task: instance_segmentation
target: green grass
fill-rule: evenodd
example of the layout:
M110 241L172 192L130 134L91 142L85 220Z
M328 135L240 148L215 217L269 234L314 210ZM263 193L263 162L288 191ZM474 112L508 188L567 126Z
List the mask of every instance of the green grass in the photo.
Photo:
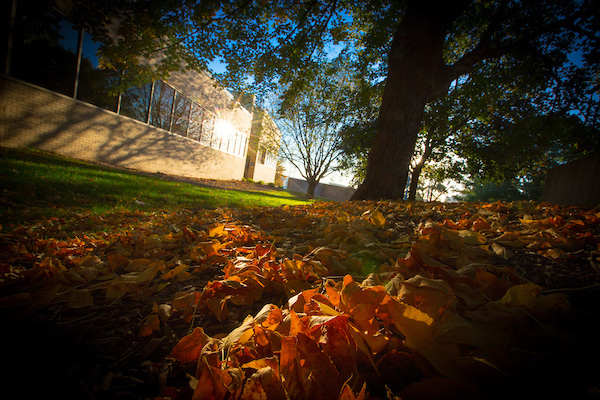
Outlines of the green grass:
M224 206L237 207L270 206L308 204L306 199L283 190L249 191L227 190L201 187L193 184L171 181L141 174L98 165L55 155L37 150L0 148L0 223L20 223L32 218L62 216L75 212L90 212L94 214L105 214L141 210L211 209Z

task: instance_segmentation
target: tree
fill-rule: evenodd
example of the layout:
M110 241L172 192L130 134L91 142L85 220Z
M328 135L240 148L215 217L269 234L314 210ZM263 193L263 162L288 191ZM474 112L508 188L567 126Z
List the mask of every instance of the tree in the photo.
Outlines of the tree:
M448 95L427 105L415 154L419 161L414 160L411 174L409 199L414 199L418 174L430 156L436 163L445 158L448 172L458 172L451 167L464 164L464 170L469 173L473 185L483 185L502 182L504 186L512 184L527 198L539 198L547 170L558 163L583 156L587 153L600 150L597 129L599 123L597 87L593 79L597 70L594 65L558 53L552 57L503 57L482 61L466 76L453 85ZM460 164L449 162L451 157L444 157L449 151L460 157Z
M573 40L575 22L590 26L585 19L584 8L568 2L480 2L470 5L465 1L451 1L437 7L427 2L409 2L404 16L394 36L388 62L389 70L378 122L377 138L371 151L364 184L357 191L354 198L401 197L406 183L406 172L417 136L425 105L438 98L445 96L451 83L459 77L470 72L476 64L484 60L526 50L542 52L544 48L569 52L569 40ZM444 47L453 45L450 39L458 39L462 35L471 35L469 46L444 59ZM385 169L396 163L399 167L390 174L385 174ZM476 21L482 29L477 32ZM466 43L456 40L454 44Z
M293 105L279 105L279 120L283 127L283 133L280 154L295 167L308 183L307 196L313 198L315 194L315 189L321 179L333 172L333 163L340 157L341 129L350 117L345 99L350 91L348 78L344 69L339 69L337 64L324 61L321 70L313 80L311 88L305 88L296 98Z
M123 40L107 43L103 49L107 66L124 70L124 80L147 74L165 75L173 69L206 68L210 61L221 58L228 63L227 84L248 88L244 76L253 75L255 85L284 84L288 89L286 96L295 96L310 82L311 76L319 67L319 57L330 43L345 46L356 65L375 82L385 81L373 145L370 150L364 181L354 195L355 199L403 198L409 167L426 105L446 95L451 84L483 61L509 55L519 57L525 54L546 58L568 53L578 48L587 56L598 45L599 17L593 0L521 1L495 0L484 1L452 0L445 1L423 0L354 2L349 0L271 1L208 1L199 3L186 0L167 2L151 0L146 2L128 1L106 3L117 10L121 24L118 33ZM109 6L75 0L80 17L88 11L99 20ZM139 63L141 57L154 62Z
M428 105L425 110L421 131L419 135L411 166L407 199L413 202L416 198L419 180L424 169L429 163L434 162L442 166L437 168L430 168L430 176L435 176L435 180L442 182L447 179L451 179L457 181L461 180L463 169L453 150L454 144L454 138L458 131L466 124L468 117L456 109L456 95L457 87L451 94L442 99Z
M540 196L547 171L559 163L576 159L593 152L600 151L600 115L597 111L600 98L589 94L594 92L594 82L589 80L596 68L589 64L576 66L559 58L553 67L530 65L540 61L532 60L518 63L510 59L487 60L459 88L461 106L458 113L469 115L467 122L456 135L454 149L465 161L465 166L471 177L474 189L498 187L505 188L510 185L525 198L536 199ZM503 190L496 193L506 193L510 198L515 195ZM587 82L581 79L586 68ZM574 93L587 94L582 96Z
M277 159L275 178L274 179L274 183L276 187L283 187L284 183L285 173L285 168L283 164L283 160L280 158Z

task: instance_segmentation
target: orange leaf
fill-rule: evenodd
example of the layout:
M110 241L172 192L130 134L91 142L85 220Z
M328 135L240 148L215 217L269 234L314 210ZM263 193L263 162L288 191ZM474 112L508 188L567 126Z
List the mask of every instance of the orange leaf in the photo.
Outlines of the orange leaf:
M160 320L158 315L156 314L150 314L146 319L139 333L139 337L144 337L149 336L155 332L156 331L160 330Z
M296 312L292 309L289 314L290 318L290 325L289 336L296 336L300 333L307 335L310 335L310 330L308 322L306 317L302 318L299 317Z
M263 321L261 325L266 329L271 330L275 330L283 320L282 310L278 306L273 306L270 311L265 321Z
M473 221L471 229L475 231L483 230L484 229L490 229L491 227L490 223L482 217L478 217L475 221Z
M225 371L211 366L203 359L200 375L198 379L197 385L192 396L192 400L224 400L229 393L227 386L231 383L231 378Z
M256 370L256 372L246 381L241 399L244 400L256 400L260 399L279 400L284 400L287 398L281 381L276 370L269 366Z
M192 332L192 333L182 338L173 349L169 356L183 363L187 363L195 361L199 359L203 348L210 339L204 332L203 328L197 327Z
M286 391L291 399L302 399L306 398L305 391L301 382L300 370L300 366L297 360L298 354L298 336L283 336L281 339L280 362L280 372Z
M341 302L344 310L353 316L357 320L369 320L375 317L376 311L382 300L387 294L385 290L382 286L377 286L362 288L355 282L349 274L345 276L343 282L343 287L341 293Z
M358 395L357 397L347 383L345 383L339 398L339 400L364 400L366 395L366 383L364 383L361 390Z
M185 271L189 268L189 266L185 264L181 264L166 272L161 278L164 280L168 280L172 279L179 274Z

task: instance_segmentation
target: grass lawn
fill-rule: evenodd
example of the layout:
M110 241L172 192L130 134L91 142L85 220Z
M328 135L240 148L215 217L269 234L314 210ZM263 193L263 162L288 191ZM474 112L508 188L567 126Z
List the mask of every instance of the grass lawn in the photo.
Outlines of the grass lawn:
M75 212L89 212L93 214L106 214L118 212L153 210L212 209L223 206L238 207L269 206L307 204L307 200L295 194L280 190L252 191L228 190L202 187L187 183L165 180L142 174L108 167L68 158L37 150L0 148L0 223L20 223L40 217L60 217Z

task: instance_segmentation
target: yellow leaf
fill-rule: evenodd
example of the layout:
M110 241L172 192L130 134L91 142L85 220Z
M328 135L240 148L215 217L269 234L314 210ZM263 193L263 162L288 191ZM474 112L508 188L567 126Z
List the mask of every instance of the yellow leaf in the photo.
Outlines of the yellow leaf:
M219 225L210 229L209 230L209 236L212 237L217 237L224 236L225 232L225 225Z
M523 306L531 309L533 304L533 300L537 297L541 290L541 287L532 283L522 284L516 285L508 289L506 293L497 303L503 306Z
M189 268L189 266L185 264L181 264L172 269L168 271L161 277L163 280L167 280L172 279L179 274L185 271Z
M376 210L371 213L369 220L375 227L379 228L383 228L385 225L386 220L384 216L380 211Z
M469 230L462 230L458 232L460 237L462 238L465 244L474 245L478 245L483 244L487 242L487 239L481 234L480 233Z
M404 317L412 320L418 322L422 322L429 326L433 323L433 319L427 314L423 312L417 308L407 304L403 304L405 308L402 314Z
M433 318L417 308L410 305L392 300L385 305L392 318L392 321L396 327L406 338L406 342L408 346L419 350L432 341L434 333Z
M324 315L331 316L337 316L341 313L337 311L333 308L329 306L328 305L313 299L313 300L318 306L320 310Z
M165 268L164 262L161 261L151 264L138 275L136 279L136 283L146 283L151 281L156 275L159 271Z

